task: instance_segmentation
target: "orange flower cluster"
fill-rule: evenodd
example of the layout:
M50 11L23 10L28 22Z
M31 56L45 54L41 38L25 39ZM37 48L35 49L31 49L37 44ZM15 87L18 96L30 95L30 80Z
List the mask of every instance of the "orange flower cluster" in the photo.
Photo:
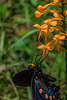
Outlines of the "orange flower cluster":
M42 57L45 57L45 55L47 51L47 50L52 51L56 45L58 52L59 52L62 47L64 40L66 40L66 37L64 36L67 36L67 32L66 34L62 29L61 24L62 26L62 20L64 20L64 18L61 14L60 15L58 11L52 10L45 10L45 7L46 9L49 5L58 6L56 5L60 4L59 0L54 0L53 2L45 5L44 6L40 5L38 7L38 11L35 11L35 15L37 18L43 15L44 13L49 12L53 13L54 18L50 19L50 18L44 21L44 24L40 26L39 24L35 24L34 27L38 27L36 28L40 29L40 33L39 34L38 39L40 42L40 38L42 34L42 31L45 35L45 44L44 45L40 45L36 48L41 49L43 50L43 54ZM48 37L50 36L48 35L52 33L50 32L54 32L54 30L57 30L58 34L54 36L52 40L49 42Z

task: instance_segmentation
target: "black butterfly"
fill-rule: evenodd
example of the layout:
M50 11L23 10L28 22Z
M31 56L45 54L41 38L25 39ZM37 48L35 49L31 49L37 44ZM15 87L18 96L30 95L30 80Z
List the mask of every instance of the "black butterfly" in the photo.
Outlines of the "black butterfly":
M35 64L30 64L27 70L24 70L18 73L13 77L13 81L16 85L21 86L26 86L24 87L29 86L31 86L32 98L32 100L62 100L59 98L58 91L60 89L59 86L55 86L55 84L50 83L56 81L56 79L46 74L43 74L41 68L38 67L38 66L43 60L42 61L34 65Z

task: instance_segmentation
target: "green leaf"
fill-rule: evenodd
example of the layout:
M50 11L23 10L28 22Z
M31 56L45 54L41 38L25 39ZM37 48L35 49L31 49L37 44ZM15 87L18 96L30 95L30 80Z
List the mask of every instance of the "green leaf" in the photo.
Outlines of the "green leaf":
M28 33L21 38L8 48L8 50L19 47L21 43L24 43L24 39L38 31L40 30L36 29L34 30L33 30Z
M1 8L0 13L0 14L4 14L4 13L6 9L6 4L5 4L1 6L0 4L0 10Z
M30 87L27 87L28 96L29 100L31 100L31 92Z

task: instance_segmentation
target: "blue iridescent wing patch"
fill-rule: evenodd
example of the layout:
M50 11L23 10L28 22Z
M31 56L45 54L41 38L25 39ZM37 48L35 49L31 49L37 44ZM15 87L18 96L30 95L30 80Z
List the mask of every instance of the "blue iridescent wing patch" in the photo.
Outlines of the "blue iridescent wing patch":
M55 86L55 84L50 83L49 81L45 81L44 84L41 84L42 83L42 80L39 79L39 78L34 78L34 80L36 85L36 87L35 87L37 91L39 91L39 93L37 92L38 94L37 95L39 96L39 99L36 99L35 98L33 100L62 100L58 97L58 92L60 88L59 88L59 86ZM46 87L46 88L43 88L43 87ZM45 85L45 86L42 86ZM42 98L40 99L40 98ZM39 81L40 81L40 82ZM37 88L36 87L37 87ZM36 92L36 91L35 91Z
M43 100L41 96L40 97L39 89L36 82L35 83L35 79L36 78L32 77L31 84L31 90L32 96L32 100Z

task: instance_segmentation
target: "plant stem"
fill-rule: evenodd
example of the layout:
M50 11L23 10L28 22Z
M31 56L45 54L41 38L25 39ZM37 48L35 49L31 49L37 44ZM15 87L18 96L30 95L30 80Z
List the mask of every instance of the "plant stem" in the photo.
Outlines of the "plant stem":
M50 74L51 70L52 69L55 62L58 55L58 51L57 53L51 66L50 67L50 71L49 69L48 76Z
M20 98L17 90L13 82L9 72L7 72L8 77L10 82L11 82L12 85L16 95L18 100L20 100Z
M67 90L67 52L65 52L66 65L66 92ZM64 3L62 3L62 14L65 20L65 17L64 13L65 7ZM63 29L66 30L66 29L65 25L66 27L65 23L66 24L64 19L63 21ZM67 41L63 42L65 43L65 48L67 51ZM67 92L66 94L66 100L67 100ZM65 0L62 0L62 2L65 2Z

